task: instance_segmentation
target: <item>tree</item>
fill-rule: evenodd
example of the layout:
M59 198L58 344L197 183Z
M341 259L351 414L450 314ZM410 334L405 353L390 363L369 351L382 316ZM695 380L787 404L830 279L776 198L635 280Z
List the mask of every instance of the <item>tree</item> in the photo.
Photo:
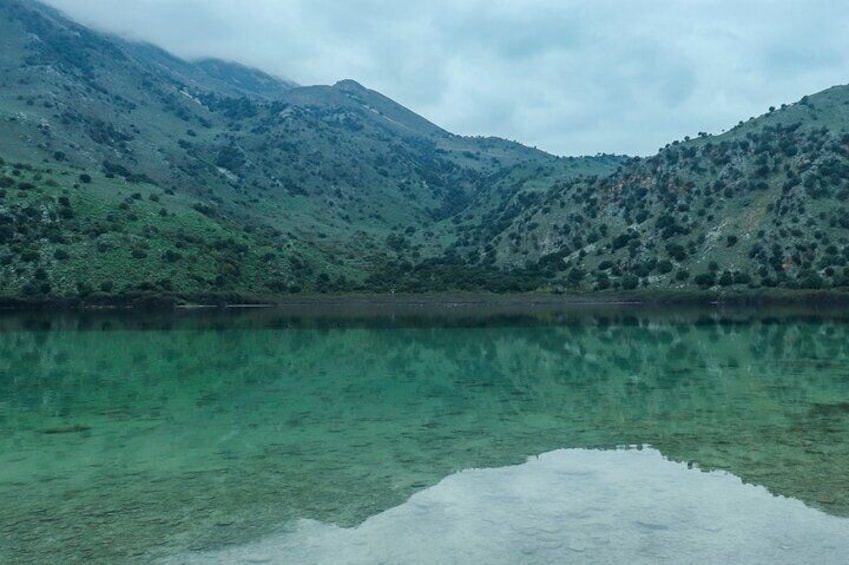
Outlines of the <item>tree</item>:
M584 278L585 274L583 270L578 267L574 267L567 273L567 280L570 286L578 286Z
M700 287L704 289L714 286L716 282L716 276L714 272L708 272L699 274L694 278L694 282Z
M636 289L639 285L639 279L636 275L629 274L624 277L622 282L623 288L627 290L631 290Z

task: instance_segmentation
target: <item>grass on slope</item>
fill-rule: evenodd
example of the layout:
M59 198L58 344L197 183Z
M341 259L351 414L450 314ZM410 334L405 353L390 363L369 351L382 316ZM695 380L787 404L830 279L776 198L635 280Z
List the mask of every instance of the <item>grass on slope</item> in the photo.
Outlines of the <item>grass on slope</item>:
M1 163L0 176L0 296L82 296L143 291L193 294L219 292L280 294L300 290L299 281L316 280L314 290L333 284L329 274L319 271L298 243L272 231L257 228L246 230L216 214L213 208L199 200L151 185L61 168L39 168L23 163Z

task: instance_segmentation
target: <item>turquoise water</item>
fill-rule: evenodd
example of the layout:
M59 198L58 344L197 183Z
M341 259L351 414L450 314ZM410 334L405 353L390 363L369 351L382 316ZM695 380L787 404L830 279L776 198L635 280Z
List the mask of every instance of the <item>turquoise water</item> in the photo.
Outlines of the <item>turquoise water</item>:
M608 310L588 311L481 312L469 308L426 315L403 313L320 315L274 311L176 315L156 318L106 315L5 317L0 324L0 561L9 563L446 562L638 562L727 562L734 548L759 548L748 562L797 562L806 555L825 563L849 551L849 321L820 313Z

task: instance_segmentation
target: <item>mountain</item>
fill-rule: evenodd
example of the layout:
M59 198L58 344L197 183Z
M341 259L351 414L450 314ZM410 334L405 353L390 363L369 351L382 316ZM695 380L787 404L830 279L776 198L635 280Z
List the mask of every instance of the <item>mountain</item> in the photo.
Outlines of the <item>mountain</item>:
M555 180L546 189L526 197L524 207L498 209L492 221L476 225L471 244L461 251L478 253L497 267L532 273L535 284L575 291L648 289L682 291L693 290L810 289L849 288L849 86L839 86L771 111L718 136L703 135L668 145L653 157L630 160L611 175Z
M161 76L170 78L175 85L184 85L197 91L213 91L230 96L247 96L270 100L274 100L284 92L298 86L295 82L272 76L264 72L235 63L208 58L192 62L183 60L151 44L125 41L117 38L111 38L124 52L131 55L145 66L153 66Z
M0 159L0 204L0 295L46 297L137 292L271 294L302 291L371 290L370 281L399 258L442 261L456 243L459 228L478 217L479 206L495 194L503 200L521 188L536 165L565 176L613 170L610 158L563 159L499 138L457 137L386 97L349 79L330 86L301 86L237 64L214 60L184 61L153 46L130 43L80 26L50 7L22 0L0 0Z
M184 61L153 46L135 44L94 32L39 4L17 0L0 0L0 286L0 297L112 297L140 292L193 296L216 295L261 296L301 292L420 292L466 290L592 293L617 296L634 291L709 296L849 288L849 86L838 86L741 123L726 134L674 141L648 159L612 156L561 158L502 139L455 136L381 94L348 79L329 86L302 86L235 63L214 60Z

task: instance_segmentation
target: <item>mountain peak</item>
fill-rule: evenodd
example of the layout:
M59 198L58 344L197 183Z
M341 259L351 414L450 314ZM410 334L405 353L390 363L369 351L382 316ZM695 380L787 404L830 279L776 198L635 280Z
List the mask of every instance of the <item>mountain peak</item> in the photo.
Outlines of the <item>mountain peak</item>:
M245 91L272 97L297 86L293 81L282 79L255 68L231 61L227 61L215 58L204 58L196 61L195 65L202 69L205 73L211 77L235 86Z
M333 87L344 91L353 92L363 92L368 90L362 85L356 81L352 79L344 79L335 83Z

